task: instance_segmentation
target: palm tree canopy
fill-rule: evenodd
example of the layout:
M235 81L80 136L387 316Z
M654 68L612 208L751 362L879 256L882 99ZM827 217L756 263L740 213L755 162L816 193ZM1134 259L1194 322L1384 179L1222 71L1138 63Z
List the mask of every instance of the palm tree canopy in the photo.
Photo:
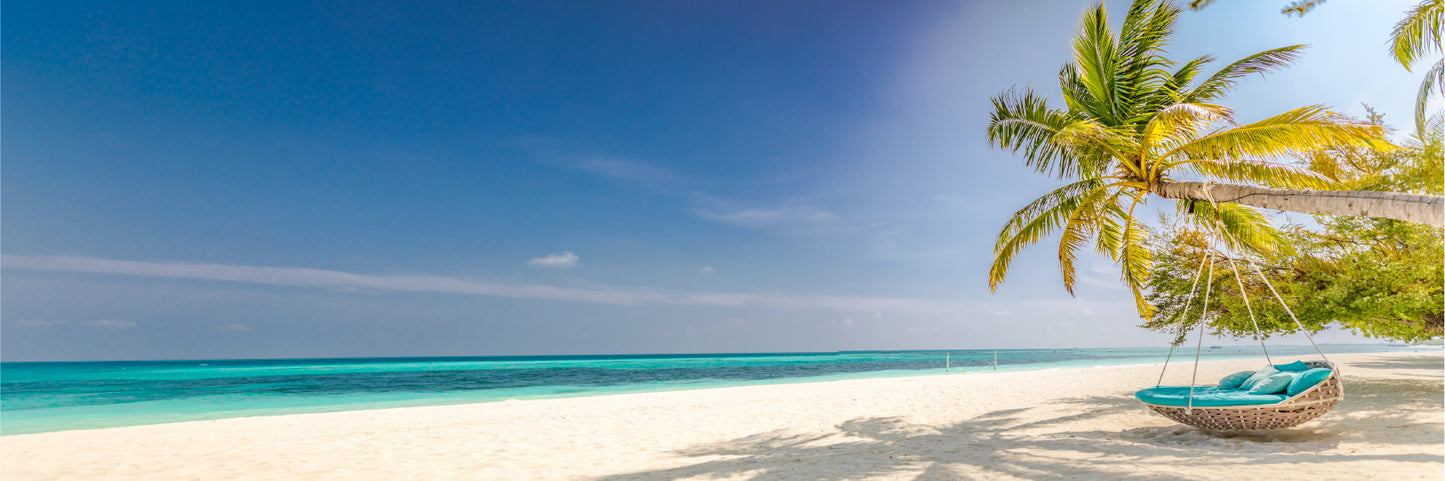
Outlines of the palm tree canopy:
M1407 12L1405 17L1395 25L1391 35L1391 52L1395 59L1409 70L1416 60L1432 53L1438 53L1442 51L1440 34L1441 35L1442 20L1445 20L1445 0L1425 0Z
M1409 71L1417 60L1429 55L1442 53L1441 25L1445 22L1445 0L1426 0L1407 11L1405 17L1396 24L1391 34L1391 55ZM1435 91L1445 96L1445 58L1437 60L1427 71L1417 94L1415 122L1417 130L1423 135L1428 123L1427 106L1430 95Z
M1076 252L1088 244L1121 265L1122 281L1132 289L1141 316L1148 317L1152 311L1141 292L1150 271L1152 254L1145 245L1150 231L1136 216L1152 192L1184 175L1282 188L1331 189L1331 179L1307 170L1274 161L1329 147L1347 146L1388 148L1381 126L1353 121L1318 106L1307 106L1244 125L1236 123L1231 109L1217 104L1244 76L1267 73L1296 61L1304 45L1281 47L1247 56L1205 76L1203 69L1215 60L1207 55L1180 63L1164 57L1164 48L1181 10L1166 0L1137 0L1132 3L1117 33L1110 29L1106 7L1101 3L1086 12L1073 42L1074 56L1058 73L1064 105L1056 108L1030 89L1009 89L994 98L988 133L991 144L1023 154L1024 164L1067 183L1017 211L999 233L989 277L991 289L1003 281L1013 257L1023 248L1055 233L1062 235L1058 255L1066 289L1073 293ZM1260 211L1238 204L1179 203L1181 215L1239 248L1268 252L1281 244L1281 237Z

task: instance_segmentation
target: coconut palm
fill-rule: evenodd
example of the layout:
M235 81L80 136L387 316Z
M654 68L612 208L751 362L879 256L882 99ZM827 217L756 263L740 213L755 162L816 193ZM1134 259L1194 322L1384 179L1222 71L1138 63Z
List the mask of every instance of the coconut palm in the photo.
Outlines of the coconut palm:
M1242 204L1299 211L1299 207L1272 205L1276 196L1295 195L1323 198L1318 190L1332 188L1331 180L1316 173L1270 160L1341 146L1388 149L1383 127L1351 120L1317 106L1301 107L1251 124L1237 125L1230 109L1216 104L1243 76L1265 73L1293 62L1304 45L1289 46L1252 54L1204 77L1203 68L1214 60L1209 55L1178 64L1164 57L1163 47L1181 10L1166 0L1137 0L1132 3L1117 35L1111 30L1103 3L1086 12L1073 43L1075 59L1059 72L1064 106L1055 108L1029 89L1010 89L993 98L994 111L987 131L990 143L1023 154L1025 165L1068 182L1017 211L999 233L989 277L991 289L1003 281L1013 257L1024 247L1057 232L1061 237L1058 255L1066 289L1072 292L1077 251L1089 244L1121 265L1123 281L1133 292L1141 316L1150 317L1152 310L1141 293L1149 274L1152 255L1145 245L1150 232L1138 217L1151 194L1189 200L1176 203L1181 217L1229 242L1233 247L1262 252L1274 250L1283 240L1259 210ZM1362 215L1354 210L1327 208L1311 212ZM1256 189L1265 194L1257 199L1238 193L1237 189ZM1208 182L1180 182L1182 176L1199 177ZM1260 185L1212 184L1214 180ZM1441 202L1439 196L1419 196L1428 201Z
M1441 36L1442 22L1445 18L1445 0L1426 0L1406 12L1406 17L1396 24L1391 35L1391 54L1408 70L1419 59L1433 53L1442 53ZM1424 131L1427 126L1427 101L1433 90L1445 95L1445 57L1436 61L1432 68L1428 70L1418 92L1415 118L1417 130Z

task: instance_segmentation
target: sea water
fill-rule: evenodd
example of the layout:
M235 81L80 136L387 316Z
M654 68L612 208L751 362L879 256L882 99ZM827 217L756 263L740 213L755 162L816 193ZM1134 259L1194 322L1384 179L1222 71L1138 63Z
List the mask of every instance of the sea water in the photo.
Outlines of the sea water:
M735 354L313 359L0 363L0 434L6 435L252 416L563 397L776 383L809 382L866 377L979 374L1003 371L1152 363L1163 362L1170 350L1151 348L1067 349ZM1207 359L1260 357L1259 347L1228 347L1203 350ZM1410 349L1377 345L1322 345L1326 353L1374 352ZM1271 347L1274 359L1315 358L1314 348L1306 346ZM1172 362L1191 364L1194 352L1177 352Z

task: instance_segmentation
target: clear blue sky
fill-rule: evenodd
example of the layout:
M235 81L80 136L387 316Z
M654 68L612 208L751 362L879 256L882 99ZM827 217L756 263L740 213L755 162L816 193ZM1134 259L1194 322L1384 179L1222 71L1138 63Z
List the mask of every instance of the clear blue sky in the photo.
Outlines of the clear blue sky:
M6 360L808 351L871 349L1163 346L1166 338L1141 329L1111 264L1090 258L1077 299L1064 292L1048 243L1028 252L996 295L984 282L994 236L1008 214L1052 186L1009 153L986 147L988 98L1011 85L1031 85L1057 99L1056 76L1086 1L821 1L586 2L7 2L3 19L0 250L0 357ZM1397 126L1408 127L1418 77L1389 62L1384 41L1410 0L1329 2L1302 19L1277 14L1284 1L1222 0L1201 12L1185 12L1171 51L1180 59L1209 53L1226 61L1295 42L1312 44L1299 65L1265 79L1249 79L1228 101L1246 122L1303 105L1326 104L1356 116L1367 101ZM1127 3L1110 1L1118 19Z

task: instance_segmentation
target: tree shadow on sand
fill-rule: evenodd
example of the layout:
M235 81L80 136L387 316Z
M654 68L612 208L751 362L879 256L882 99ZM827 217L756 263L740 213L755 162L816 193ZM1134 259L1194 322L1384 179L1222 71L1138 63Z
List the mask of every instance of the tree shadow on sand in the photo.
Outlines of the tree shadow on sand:
M949 426L917 425L895 417L857 418L836 426L834 432L815 434L764 433L723 442L700 445L674 453L691 463L680 467L602 477L598 480L747 479L761 481L788 479L846 480L882 477L917 479L1005 479L1060 480L1068 479L1167 480L1203 479L1179 472L1212 472L1208 479L1217 479L1241 463L1289 465L1377 460L1401 463L1439 463L1442 457L1429 454L1342 454L1330 451L1343 441L1396 442L1384 430L1352 431L1364 417L1371 423L1410 424L1411 414L1441 412L1441 384L1407 380L1353 382L1348 400L1326 417L1294 429L1263 433L1215 434L1168 422L1125 395L1081 397L1028 408L992 411ZM1158 425L1117 431L1096 428L1116 416L1153 417ZM1419 402L1405 406L1389 403L1387 393L1420 394ZM1439 421L1409 428L1432 430L1438 440L1441 429ZM1041 418L1040 413L1061 411L1074 414Z
M1356 362L1350 363L1345 367L1351 369L1378 369L1424 371L1419 373L1400 373L1407 375L1417 374L1421 377L1439 379L1445 368L1445 358L1434 356L1416 356L1405 358ZM1349 372L1342 369L1341 374Z

